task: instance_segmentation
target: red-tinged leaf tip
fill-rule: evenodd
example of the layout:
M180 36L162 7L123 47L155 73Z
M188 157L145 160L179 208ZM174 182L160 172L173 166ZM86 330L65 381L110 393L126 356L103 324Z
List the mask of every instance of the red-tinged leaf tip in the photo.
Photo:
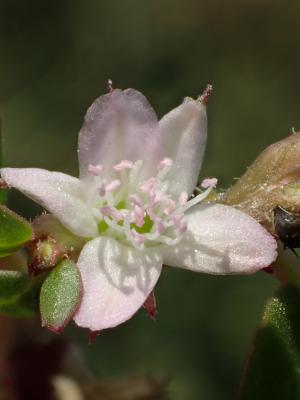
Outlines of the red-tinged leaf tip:
M272 265L264 268L263 267L263 271L269 274L273 274L274 273L274 269Z
M143 306L145 309L149 317L153 320L155 320L157 312L156 300L154 291L152 291L149 295L145 302Z
M203 92L199 97L199 101L206 105L208 102L212 94L213 90L213 86L211 84L207 84L207 85Z
M7 189L9 187L5 180L4 181L1 177L0 180L0 189Z
M88 341L89 345L93 344L98 336L101 334L101 331L91 331L90 329L88 336Z
M46 328L51 332L58 335L58 334L62 333L66 326L69 321L66 321L65 320L64 325L57 327L52 326L48 325L42 323L42 326Z

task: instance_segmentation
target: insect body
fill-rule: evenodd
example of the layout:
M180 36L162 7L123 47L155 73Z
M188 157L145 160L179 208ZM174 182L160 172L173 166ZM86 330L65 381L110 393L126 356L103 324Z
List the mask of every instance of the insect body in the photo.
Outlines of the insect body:
M296 248L300 248L300 214L298 213L291 212L279 206L278 206L273 210L274 214L274 226L276 234L283 244L286 249L286 247L291 250L296 254L294 250Z

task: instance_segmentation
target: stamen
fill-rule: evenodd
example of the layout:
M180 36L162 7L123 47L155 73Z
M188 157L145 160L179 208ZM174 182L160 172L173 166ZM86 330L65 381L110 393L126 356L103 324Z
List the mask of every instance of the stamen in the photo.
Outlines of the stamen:
M127 169L132 169L133 165L133 162L128 160L123 160L119 163L117 164L112 168L116 171L121 171Z
M152 221L156 221L157 217L155 212L154 207L153 205L148 205L147 208L147 213L151 219Z
M178 201L181 206L185 205L187 203L188 197L188 193L184 191L180 193Z
M163 181L169 173L173 164L173 162L172 160L168 158L163 158L165 159L161 160L158 166L159 172L157 176L157 178L159 181Z
M131 241L131 237L130 220L130 216L129 214L125 217L123 225L124 230L127 240Z
M140 248L141 246L144 247L143 244L144 246L145 239L144 235L140 234L134 229L132 229L131 232L131 234L136 245L138 245Z
M112 167L118 174L118 179L109 180L100 178L98 193L101 198L93 197L90 206L99 224L105 224L105 230L100 232L113 235L118 239L122 238L139 250L148 245L163 243L170 245L177 244L187 229L187 221L184 214L188 209L205 199L217 183L216 178L208 178L203 181L201 186L207 189L189 201L187 192L183 191L175 199L169 191L169 181L165 178L169 172L173 162L168 158L164 158L158 165L157 175L144 180L142 172L143 162L139 160L134 162L124 159ZM89 171L94 175L99 176L103 169L103 165L89 165Z
M159 201L159 195L155 190L154 188L153 188L149 190L148 195L148 207L152 209L154 209L154 208Z
M211 178L206 178L202 181L201 186L202 188L206 189L210 187L215 188L217 186L218 180L217 178L213 177Z
M105 216L104 218L104 222L111 228L112 228L112 230L122 234L123 232L123 228L116 223L115 221L110 218Z
M102 198L103 197L106 195L106 180L103 180L101 183L101 185L99 189L99 194Z
M188 224L187 226L187 221L185 220L184 219L181 223L181 224L178 230L181 235L183 235L187 230Z
M136 205L141 207L143 206L143 202L141 198L138 194L131 194L129 197L130 202L134 205Z
M168 203L166 204L169 204L165 207L164 212L166 215L170 215L176 208L176 204L172 199L168 199Z
M130 172L129 179L129 184L131 185L136 182L137 177L143 164L142 160L139 160L135 162Z
M143 226L145 221L144 218L145 212L144 214L144 209L138 206L135 206L133 212L133 221L136 225L137 227L141 227Z
M152 177L151 178L144 182L140 187L140 189L142 192L150 194L151 191L155 188L156 184L156 178Z
M156 222L155 224L155 228L156 230L160 235L165 231L166 227L162 220L159 218L157 218L155 222Z
M124 217L124 213L116 209L117 208L106 206L108 207L102 207L100 210L103 216L107 216L112 218L116 220L117 222L121 221Z
M212 191L213 187L209 187L202 193L198 195L192 199L187 202L186 206L183 207L183 211L185 212L186 211L193 206L199 203L207 197L211 191Z
M106 192L113 192L120 187L121 183L120 180L116 179L105 185L105 188Z
M166 157L165 159L164 157L164 159L160 161L159 165L159 169L163 169L163 168L172 166L173 162L171 159Z
M183 214L176 214L173 218L174 226L178 233L183 234L187 229L187 223L185 219Z
M98 176L102 174L103 169L103 165L100 164L96 165L91 165L91 163L88 167L88 171L92 174L96 176Z

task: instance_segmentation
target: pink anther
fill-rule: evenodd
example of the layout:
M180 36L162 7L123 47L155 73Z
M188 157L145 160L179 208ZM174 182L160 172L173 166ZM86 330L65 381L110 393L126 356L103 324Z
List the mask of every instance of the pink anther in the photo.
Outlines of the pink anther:
M144 209L138 206L134 206L133 212L132 214L133 218L133 222L137 225L135 226L141 227L143 226L145 221L144 220L144 216L145 214Z
M141 234L135 231L137 230L133 229L132 228L131 232L133 239L137 245L140 245L144 244L145 240L145 237Z
M186 220L182 220L178 229L179 234L184 234L187 230L187 222Z
M115 208L114 207L106 206L107 207L102 207L100 210L103 216L111 217L112 218L118 222L119 221L123 219L124 217L123 213Z
M143 206L143 202L141 198L138 194L131 194L129 197L129 201L134 205L140 206L141 207Z
M154 206L149 205L147 208L147 213L151 219L151 220L156 221L157 217L157 214L156 216Z
M160 234L161 234L165 231L166 227L160 218L157 218L155 222L156 222L155 225L156 231Z
M175 229L179 232L177 233L183 234L187 229L187 223L185 219L183 214L177 214L172 218L174 225Z
M168 196L167 196L159 191L155 190L153 190L150 194L150 200L152 205L155 205L161 202L167 201L168 203L169 199Z
M166 157L167 158L165 158L159 162L159 169L163 169L163 168L172 166L173 162L171 159Z
M181 206L185 205L187 203L188 197L188 193L184 191L182 191L179 196L179 197L178 201Z
M140 189L143 192L150 194L151 190L152 192L156 185L156 178L152 177L146 181L145 182L141 184Z
M176 208L176 204L172 199L168 199L167 202L167 206L165 207L164 212L166 215L170 215Z
M214 177L210 178L208 178L204 179L201 183L201 187L205 189L212 187L211 188L217 187L216 186L218 182L218 179Z
M105 188L106 192L113 192L121 186L121 182L117 179L115 180L114 180L105 185Z
M113 168L115 171L121 171L127 169L131 169L133 166L133 162L128 160L122 160L122 161L115 165Z
M92 174L96 176L98 176L102 174L103 169L103 165L100 164L96 165L91 165L91 163L88 167L88 171Z

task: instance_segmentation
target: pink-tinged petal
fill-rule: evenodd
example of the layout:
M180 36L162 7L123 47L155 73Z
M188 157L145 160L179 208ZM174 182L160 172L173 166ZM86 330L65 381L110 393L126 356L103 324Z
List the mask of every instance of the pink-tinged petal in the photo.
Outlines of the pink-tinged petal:
M173 160L173 165L171 171L168 176L171 182L171 190L177 196L180 192L185 191L191 194L196 186L201 166L204 153L207 135L207 125L206 108L201 102L190 99L186 99L180 106L171 111L162 118L159 123L161 139L165 153L165 156Z
M46 170L34 168L14 169L16 168L1 168L1 177L6 181L9 186L17 189L49 211L67 228L73 233L78 236L85 237L93 237L97 235L97 225L93 217L84 202L84 189L81 182L77 178L58 172L51 172Z
M212 205L202 205L195 207L186 215L188 222L188 228L186 233L178 245L171 247L165 246L161 247L164 263L171 266L180 267L200 272L215 274L232 274L236 273L245 274L253 273L270 265L277 257L277 245L275 239L258 223L251 217L235 208L218 204Z
M144 303L153 289L160 275L162 263L161 256L153 249L148 249L144 251L140 251L123 245L111 238L99 237L87 243L82 251L78 261L78 267L81 273L83 285L83 297L81 305L74 318L75 322L80 326L95 331L113 327L122 323L131 318Z
M156 114L147 100L141 93L132 89L122 90L117 89L96 99L88 110L82 127L79 134L79 150L80 178L86 178L89 176L88 165L96 165L100 163L104 166L103 174L109 178L113 172L113 167L123 161L121 160L135 161L139 159L147 159L153 168L158 156L158 131L157 133L158 124Z

